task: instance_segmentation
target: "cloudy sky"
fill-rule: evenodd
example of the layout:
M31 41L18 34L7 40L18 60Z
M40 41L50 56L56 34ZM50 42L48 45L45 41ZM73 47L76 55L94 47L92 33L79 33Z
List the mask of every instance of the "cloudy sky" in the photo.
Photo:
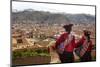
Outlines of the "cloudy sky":
M12 9L18 9L16 10L21 11L27 9L33 9L39 11L47 11L55 13L65 13L78 14L85 13L83 14L88 14L95 15L95 7L91 6L87 6L73 5L68 5L58 4L54 4L40 3L26 2L17 2L13 1L12 4Z

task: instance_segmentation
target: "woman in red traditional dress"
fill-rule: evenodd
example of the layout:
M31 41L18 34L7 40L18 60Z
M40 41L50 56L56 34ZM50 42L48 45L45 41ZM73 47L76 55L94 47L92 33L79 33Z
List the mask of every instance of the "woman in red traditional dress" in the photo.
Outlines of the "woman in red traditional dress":
M60 59L62 63L69 63L74 62L74 58L73 51L76 45L75 42L75 38L71 33L72 28L73 24L68 24L70 25L65 25L62 27L66 30L65 31L62 35L61 33L61 36L57 39L55 47Z
M80 47L82 46L81 50L80 51L80 57L82 62L91 61L92 60L91 55L91 50L93 49L93 45L91 40L90 39L90 31L86 30L82 31L84 32L84 35L82 37L76 44L77 45Z

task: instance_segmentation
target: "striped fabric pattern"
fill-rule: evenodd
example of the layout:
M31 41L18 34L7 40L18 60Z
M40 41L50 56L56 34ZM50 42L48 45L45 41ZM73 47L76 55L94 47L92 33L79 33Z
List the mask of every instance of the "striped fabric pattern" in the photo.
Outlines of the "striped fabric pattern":
M82 57L85 53L87 50L89 46L89 43L86 39L84 43L83 42L83 47L80 52L80 56Z

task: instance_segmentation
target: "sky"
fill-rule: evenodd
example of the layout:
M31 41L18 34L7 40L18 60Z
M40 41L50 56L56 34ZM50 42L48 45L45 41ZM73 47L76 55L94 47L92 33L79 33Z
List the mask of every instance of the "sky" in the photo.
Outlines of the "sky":
M15 9L19 11L22 11L26 9L32 9L38 11L46 11L54 13L64 13L77 14L88 14L95 15L95 7L91 6L87 6L73 5L68 5L58 4L54 4L40 3L26 2L17 2L13 1L12 4L12 9L14 10Z

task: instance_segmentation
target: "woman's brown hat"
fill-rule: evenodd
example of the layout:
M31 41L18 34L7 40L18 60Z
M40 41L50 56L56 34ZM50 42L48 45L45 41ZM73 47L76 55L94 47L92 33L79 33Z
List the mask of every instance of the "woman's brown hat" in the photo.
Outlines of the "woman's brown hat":
M67 24L62 27L67 30L68 28L68 30L72 28L73 24Z
M87 30L83 30L84 34L89 35L91 34L91 32Z

